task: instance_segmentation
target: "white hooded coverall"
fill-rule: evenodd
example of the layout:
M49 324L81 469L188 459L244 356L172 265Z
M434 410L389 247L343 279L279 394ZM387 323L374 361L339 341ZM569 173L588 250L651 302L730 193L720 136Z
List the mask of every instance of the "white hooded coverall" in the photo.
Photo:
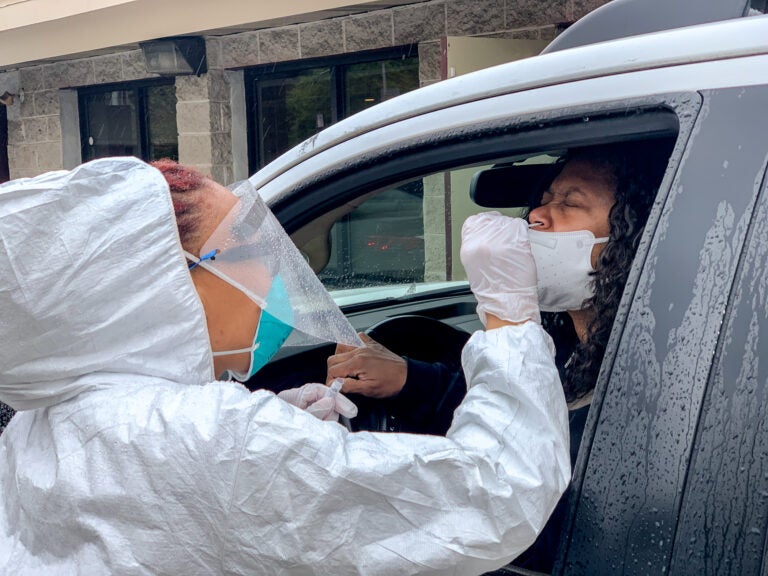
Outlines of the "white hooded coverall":
M320 421L265 391L251 393L238 383L214 381L211 352L204 313L181 250L167 184L159 172L136 159L104 159L64 172L5 183L0 189L0 397L18 411L0 440L0 575L304 575L476 574L505 564L533 542L569 481L567 412L548 337L534 322L475 334L464 349L463 362L470 389L446 437L349 432L337 423Z

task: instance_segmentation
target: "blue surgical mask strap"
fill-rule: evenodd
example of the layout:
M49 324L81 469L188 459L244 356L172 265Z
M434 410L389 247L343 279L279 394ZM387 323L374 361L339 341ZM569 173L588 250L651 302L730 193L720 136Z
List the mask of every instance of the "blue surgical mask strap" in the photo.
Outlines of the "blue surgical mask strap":
M219 249L215 249L202 256L195 262L189 263L188 268L190 271L196 267L201 263L207 260L215 260L216 255L219 253Z

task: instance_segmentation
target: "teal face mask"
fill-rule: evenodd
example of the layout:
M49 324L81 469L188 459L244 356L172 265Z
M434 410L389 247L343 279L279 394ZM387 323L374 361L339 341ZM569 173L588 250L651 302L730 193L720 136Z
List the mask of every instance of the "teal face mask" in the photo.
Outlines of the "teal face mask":
M252 347L233 351L214 352L213 356L229 355L250 352L251 356L250 366L247 372L241 372L229 371L232 377L240 381L246 381L258 372L277 352L293 331L293 327L279 318L286 320L294 318L287 290L281 277L277 275L274 279L265 299L266 305L262 310Z

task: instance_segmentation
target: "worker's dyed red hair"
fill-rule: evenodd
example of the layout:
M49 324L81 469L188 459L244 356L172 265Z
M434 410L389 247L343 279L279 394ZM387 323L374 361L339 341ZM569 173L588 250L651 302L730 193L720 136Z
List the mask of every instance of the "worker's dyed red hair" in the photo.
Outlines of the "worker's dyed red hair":
M182 165L175 161L166 158L151 162L150 164L162 172L169 185L171 192L184 192L199 189L202 185L204 177L201 173L194 169Z
M183 247L187 250L193 250L193 246L200 241L198 229L201 218L201 195L196 192L203 191L206 177L194 168L184 166L173 160L167 159L161 159L150 163L154 167L161 171L169 185L171 193L180 239Z

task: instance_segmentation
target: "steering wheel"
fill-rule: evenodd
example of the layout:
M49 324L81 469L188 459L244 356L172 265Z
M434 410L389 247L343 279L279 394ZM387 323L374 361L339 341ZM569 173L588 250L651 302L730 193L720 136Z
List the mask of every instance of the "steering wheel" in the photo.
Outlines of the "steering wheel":
M444 364L449 371L461 372L461 352L471 334L431 317L416 315L403 315L386 319L368 329L366 334L396 354L424 362ZM411 432L431 434L444 434L446 430L435 429L435 424L416 421L392 399L375 399L356 394L349 394L350 399L358 405L358 415L349 421L349 426L352 431L365 430L383 432ZM456 378L442 394L438 407L452 392L455 396L454 386L464 386L464 379Z

